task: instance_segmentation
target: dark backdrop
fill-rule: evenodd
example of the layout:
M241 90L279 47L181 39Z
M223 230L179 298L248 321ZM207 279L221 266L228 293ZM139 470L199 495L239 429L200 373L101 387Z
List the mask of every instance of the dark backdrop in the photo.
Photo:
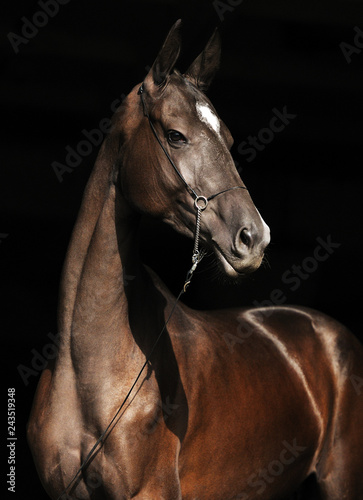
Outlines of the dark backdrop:
M183 52L178 66L183 71L203 47L215 26L220 26L223 43L223 57L220 71L208 95L235 138L233 156L257 206L271 228L272 238L266 264L239 287L229 286L213 278L208 260L202 267L184 300L198 308L249 305L283 298L284 302L312 306L336 317L361 337L361 265L362 235L361 152L362 118L363 36L358 36L355 26L363 30L362 3L357 0L329 0L304 2L296 0L235 0L187 2L169 0L140 0L136 2L73 0L56 8L52 0L53 12L45 15L41 2L15 0L2 12L0 49L3 60L0 98L2 123L1 145L2 161L0 245L2 297L1 323L7 386L16 388L17 415L16 498L46 498L38 481L25 440L25 425L44 357L53 353L51 335L56 335L56 310L59 277L68 241L80 203L83 190L97 154L97 147L90 148L75 168L58 179L52 167L53 162L65 163L66 147L75 148L85 139L83 131L99 129L101 120L110 116L112 103L141 81L157 53L170 26L179 18L183 19ZM144 227L144 259L162 275L173 291L177 292L189 266L192 245L156 223ZM284 110L293 117L285 128L273 136L267 129L275 112ZM242 142L259 135L267 142L251 162ZM313 256L321 241L335 243L326 261L318 262Z

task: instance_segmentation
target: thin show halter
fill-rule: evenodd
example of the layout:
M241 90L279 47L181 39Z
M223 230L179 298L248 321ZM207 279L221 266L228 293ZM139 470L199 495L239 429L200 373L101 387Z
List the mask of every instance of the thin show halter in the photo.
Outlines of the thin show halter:
M199 244L199 239L201 219L201 213L207 208L209 201L226 192L237 189L243 189L247 190L247 188L243 186L235 186L221 191L208 197L202 196L197 194L194 189L190 186L181 173L170 156L159 137L153 124L145 104L144 95L144 83L142 83L138 91L142 103L144 116L148 119L151 129L160 146L171 165L185 186L187 190L194 200L194 206L197 211L196 218L196 224L194 240L194 246L192 260L193 265L187 274L186 280L182 291L185 292L191 281L194 272L197 266L204 256L204 251L200 252L198 248Z
M111 432L112 432L113 426L117 424L116 420L140 378L145 368L149 363L153 353L171 318L182 294L185 293L191 281L194 272L205 253L204 251L199 252L199 241L201 218L201 213L207 208L209 201L222 194L235 189L248 189L243 186L237 186L225 189L215 194L208 197L198 195L195 191L187 182L171 158L161 141L147 111L143 95L144 89L143 83L138 90L138 95L140 95L143 107L144 116L147 117L152 131L168 160L184 184L187 190L193 198L196 211L196 223L192 261L193 265L186 275L186 279L184 284L172 307L171 311L163 327L155 341L148 356L140 370L134 382L114 416L106 428L102 433L67 486L56 500L62 500L69 497L63 497L76 480L89 464L91 460L94 456L99 445L101 447Z

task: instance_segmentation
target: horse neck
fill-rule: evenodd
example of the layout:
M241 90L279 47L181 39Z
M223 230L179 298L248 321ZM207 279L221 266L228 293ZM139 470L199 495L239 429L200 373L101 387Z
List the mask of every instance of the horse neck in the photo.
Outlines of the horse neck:
M138 256L136 237L137 225L135 217L112 180L112 170L113 162L112 145L106 141L100 153L86 190L66 258L61 283L59 313L59 329L61 333L60 356L72 357L73 362L79 363L94 362L95 357L107 365L117 351L130 352L135 344L129 321L129 298L128 285L142 295L144 275ZM102 367L98 363L98 371Z

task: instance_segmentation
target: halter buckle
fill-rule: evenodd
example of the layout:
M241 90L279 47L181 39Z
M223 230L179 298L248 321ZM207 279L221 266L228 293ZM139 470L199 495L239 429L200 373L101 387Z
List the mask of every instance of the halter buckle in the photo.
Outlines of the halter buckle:
M198 196L194 201L195 208L198 210L203 211L207 208L208 204L208 200L206 197L202 196Z

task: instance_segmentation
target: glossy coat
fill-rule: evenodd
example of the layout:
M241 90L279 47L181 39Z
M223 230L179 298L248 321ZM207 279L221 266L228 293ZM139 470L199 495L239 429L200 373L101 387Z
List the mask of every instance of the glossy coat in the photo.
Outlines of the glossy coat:
M356 382L363 379L363 348L344 326L316 311L297 307L281 307L200 312L179 304L151 360L107 438L76 482L62 494L86 456L114 415L142 366L174 303L175 299L156 275L141 264L138 255L137 227L142 212L162 219L183 234L193 237L195 222L193 200L163 154L143 113L137 84L116 112L86 189L65 262L60 288L59 325L61 340L57 359L42 372L28 427L29 442L42 484L52 499L177 500L287 499L310 477L315 476L314 492L303 488L300 499L355 500L363 499L363 390ZM183 76L174 69L180 50L179 22L174 25L144 83L147 106L158 133L180 171L197 192L205 196L241 183L229 151L233 139L220 119L204 93L218 66L220 47L217 33ZM224 194L212 201L202 215L201 242L215 251L224 272L233 278L259 267L270 233L246 190L236 190ZM172 142L169 130L180 131L186 141ZM198 115L197 103L210 111Z

